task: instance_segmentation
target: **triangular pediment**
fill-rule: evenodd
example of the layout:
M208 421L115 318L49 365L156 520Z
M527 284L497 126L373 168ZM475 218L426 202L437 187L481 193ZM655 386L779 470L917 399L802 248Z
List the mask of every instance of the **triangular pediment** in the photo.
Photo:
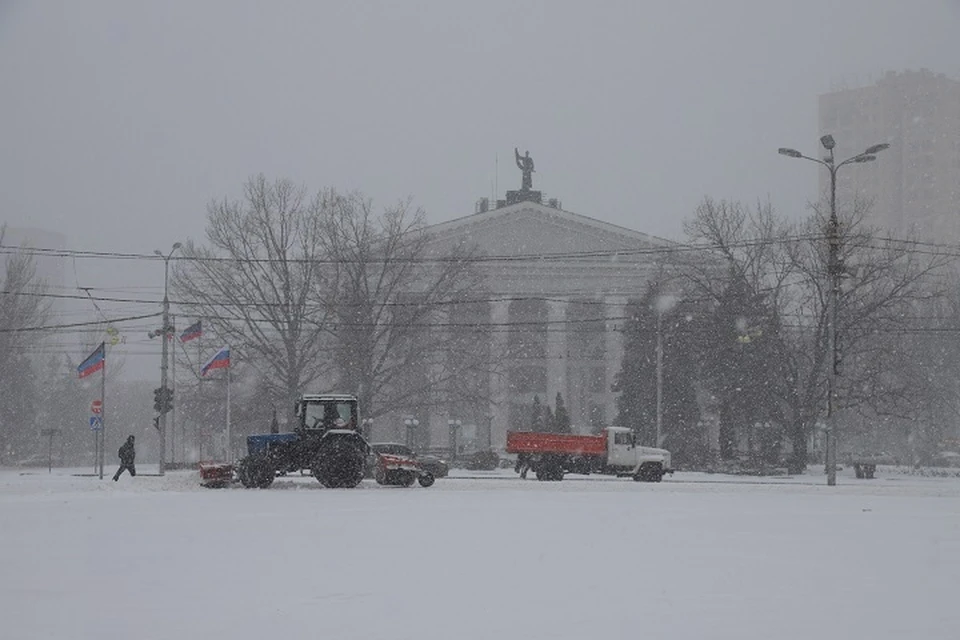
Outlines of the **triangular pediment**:
M672 242L567 211L531 202L522 202L513 205L460 218L428 227L434 250L442 252L457 245L474 245L484 254L506 256L560 254L640 249L673 246Z

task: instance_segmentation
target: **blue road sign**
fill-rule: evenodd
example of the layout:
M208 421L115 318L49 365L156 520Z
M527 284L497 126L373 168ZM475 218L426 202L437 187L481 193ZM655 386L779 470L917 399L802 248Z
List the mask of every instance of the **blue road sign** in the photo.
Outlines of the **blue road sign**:
M91 430L97 431L102 429L102 416L90 416L90 426Z

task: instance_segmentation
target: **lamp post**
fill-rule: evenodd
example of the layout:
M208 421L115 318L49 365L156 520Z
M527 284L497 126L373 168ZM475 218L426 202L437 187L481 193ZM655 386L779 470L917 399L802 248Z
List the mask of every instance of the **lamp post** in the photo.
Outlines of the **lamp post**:
M451 452L451 460L455 460L457 456L457 439L458 431L462 424L461 419L448 419L449 437Z
M413 434L415 430L419 425L419 420L411 416L405 419L404 423L406 427L406 442L407 446L413 449L413 440L414 442Z
M837 325L840 283L843 268L840 258L840 232L836 204L836 177L840 168L848 164L869 162L876 159L876 154L888 148L889 144L884 143L872 145L862 152L839 162L835 161L834 153L835 141L832 135L828 134L820 138L821 143L828 153L827 157L820 159L807 156L792 148L779 148L778 153L788 157L805 159L824 166L829 171L830 181L830 211L827 231L829 287L827 305L827 354L829 358L827 373L827 435L825 443L825 460L828 486L834 486L836 482L836 456L838 441L838 428L835 423L836 383L838 359L837 342Z
M169 253L165 255L160 250L154 250L154 253L164 259L164 289L162 323L161 381L159 386L165 391L167 387L168 341L170 332L169 321L169 301L168 296L169 262L173 254L183 245L179 242L175 242ZM165 472L166 412L161 412L159 418L160 441L159 452L159 475L163 476Z

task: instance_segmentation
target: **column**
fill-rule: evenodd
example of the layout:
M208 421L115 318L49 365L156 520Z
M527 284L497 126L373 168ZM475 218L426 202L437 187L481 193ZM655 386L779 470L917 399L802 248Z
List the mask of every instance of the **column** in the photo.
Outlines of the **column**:
M621 369L625 342L624 337L627 309L627 299L622 296L611 296L604 298L605 315L608 319L606 323L605 340L605 368L606 372L605 413L608 424L613 424L617 415L616 401L618 394L611 391L616 375Z
M564 396L565 402L569 404L569 392L567 382L568 367L567 336L566 332L569 325L565 323L567 316L567 300L552 300L548 302L547 347L547 396L544 400L544 405L553 406L558 392Z
M505 301L491 302L489 316L491 325L490 340L490 353L491 371L489 379L489 394L490 402L488 414L494 416L491 442L494 450L502 450L506 443L506 431L508 427L509 410L506 381L507 370L509 365L507 349L508 340L507 325L509 318L509 302Z

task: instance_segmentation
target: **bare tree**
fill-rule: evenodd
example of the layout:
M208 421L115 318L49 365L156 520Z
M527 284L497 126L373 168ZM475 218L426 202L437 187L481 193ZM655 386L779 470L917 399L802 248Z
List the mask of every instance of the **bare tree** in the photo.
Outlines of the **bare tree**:
M387 412L434 406L456 393L469 394L471 386L463 381L486 366L484 346L489 342L474 335L483 329L482 321L471 325L456 320L479 289L482 276L473 268L472 249L458 246L448 254L432 254L422 209L414 209L409 201L400 202L376 215L369 200L358 192L335 198L325 230L326 252L333 264L336 286L327 302L336 317L337 361L340 388L357 392L366 415L374 418Z
M47 318L49 307L43 296L45 285L37 274L33 258L29 253L17 250L6 254L0 274L0 387L3 391L0 395L0 462L4 461L15 445L22 444L23 436L28 433L32 434L32 418L35 406L34 397L37 392L34 376L34 364L29 356L29 348L37 339L37 333L23 330L42 325ZM4 243L5 225L0 225L0 247Z
M687 227L688 234L719 252L731 269L718 280L716 270L694 269L689 273L703 291L713 294L732 274L744 277L765 300L782 327L777 353L781 378L773 388L779 392L794 453L792 468L798 472L806 462L807 440L825 406L827 368L836 365L827 347L827 301L829 293L827 271L826 217L815 210L814 215L795 227L788 224L769 207L759 207L755 215L747 215L739 205L718 205L707 198ZM840 260L847 272L838 310L841 353L848 356L839 380L841 407L872 407L883 412L885 404L893 406L906 395L877 381L892 365L877 338L878 332L904 326L914 305L932 296L930 277L946 264L944 257L911 251L911 244L883 239L877 230L862 224L869 204L858 201L841 214Z
M286 180L269 181L261 174L247 181L242 199L211 202L207 214L207 247L188 241L180 259L174 258L173 287L177 305L200 317L233 350L232 357L241 358L260 371L271 394L290 408L297 393L315 384L330 367L328 309L317 296L332 286L324 229L335 195L324 190L309 198L305 190Z

